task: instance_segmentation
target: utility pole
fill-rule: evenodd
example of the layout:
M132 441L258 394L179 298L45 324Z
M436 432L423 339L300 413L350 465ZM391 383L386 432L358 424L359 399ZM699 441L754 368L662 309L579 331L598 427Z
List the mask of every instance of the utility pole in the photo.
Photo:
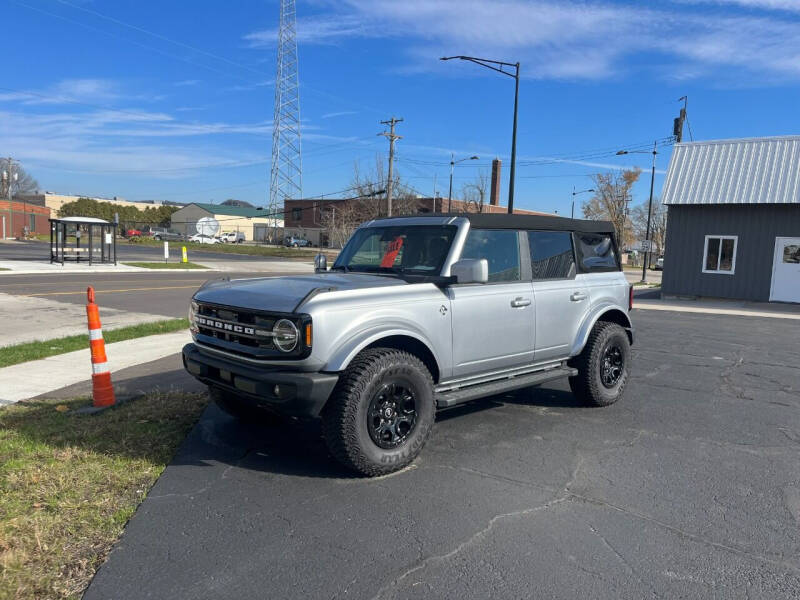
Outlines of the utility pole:
M396 119L393 115L390 120L379 122L382 124L390 126L389 132L384 131L376 135L388 137L390 145L389 149L388 176L386 191L387 197L387 216L392 216L392 195L393 173L394 145L395 141L403 137L395 134L395 125L403 121L403 118Z

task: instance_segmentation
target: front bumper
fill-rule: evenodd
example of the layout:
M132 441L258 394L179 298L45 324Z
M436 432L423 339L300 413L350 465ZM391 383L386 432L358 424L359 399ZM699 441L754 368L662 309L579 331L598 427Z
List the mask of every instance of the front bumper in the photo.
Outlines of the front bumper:
M284 414L295 416L318 416L331 394L338 380L338 374L332 373L283 371L267 366L260 368L235 361L202 353L195 344L191 343L184 346L182 352L184 366L188 372L205 384L215 386L236 393L239 397L256 405L262 405Z

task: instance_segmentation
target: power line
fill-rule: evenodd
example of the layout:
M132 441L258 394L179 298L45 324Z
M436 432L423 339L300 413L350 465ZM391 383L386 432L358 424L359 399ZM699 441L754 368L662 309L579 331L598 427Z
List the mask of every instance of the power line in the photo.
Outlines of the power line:
M118 38L145 49L155 52L164 56L215 72L219 74L234 78L251 83L253 83L229 71L224 71L211 66L196 62L183 57L172 54L159 49L113 33L101 28L95 27L43 9L26 4L17 0L11 0L11 2L28 9L59 19L86 29L100 33L109 37L114 37Z
M123 21L88 8L74 4L65 0L56 0L60 3L71 7L114 23L176 45L180 47L194 51L223 62L252 72L262 76L266 76L266 74L256 69L202 49L151 31L138 26L127 23Z

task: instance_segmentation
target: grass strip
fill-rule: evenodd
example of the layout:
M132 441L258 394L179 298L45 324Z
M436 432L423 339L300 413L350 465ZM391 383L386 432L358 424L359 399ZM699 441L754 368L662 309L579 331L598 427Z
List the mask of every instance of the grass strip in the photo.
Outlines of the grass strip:
M152 269L206 269L206 266L200 264L189 262L185 263L179 262L180 263L150 262L122 262L123 265L143 268Z
M0 368L29 361L83 349L89 346L88 334L81 334L44 341L29 342L0 348ZM104 331L104 339L106 343L110 343L147 336L178 331L189 328L188 319L180 318L140 324L107 331Z
M0 267L0 271L9 271L12 269L4 268Z
M207 402L206 394L154 393L95 415L78 415L73 410L88 403L86 399L26 401L0 409L0 598L14 598L19 600L79 598L133 514L199 417Z

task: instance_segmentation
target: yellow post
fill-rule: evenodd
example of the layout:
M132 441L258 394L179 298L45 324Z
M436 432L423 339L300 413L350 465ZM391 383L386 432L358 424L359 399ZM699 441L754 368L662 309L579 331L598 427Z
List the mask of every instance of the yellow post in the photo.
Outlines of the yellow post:
M186 246L182 246L182 261L183 263L187 263L188 261L188 257L187 250Z

